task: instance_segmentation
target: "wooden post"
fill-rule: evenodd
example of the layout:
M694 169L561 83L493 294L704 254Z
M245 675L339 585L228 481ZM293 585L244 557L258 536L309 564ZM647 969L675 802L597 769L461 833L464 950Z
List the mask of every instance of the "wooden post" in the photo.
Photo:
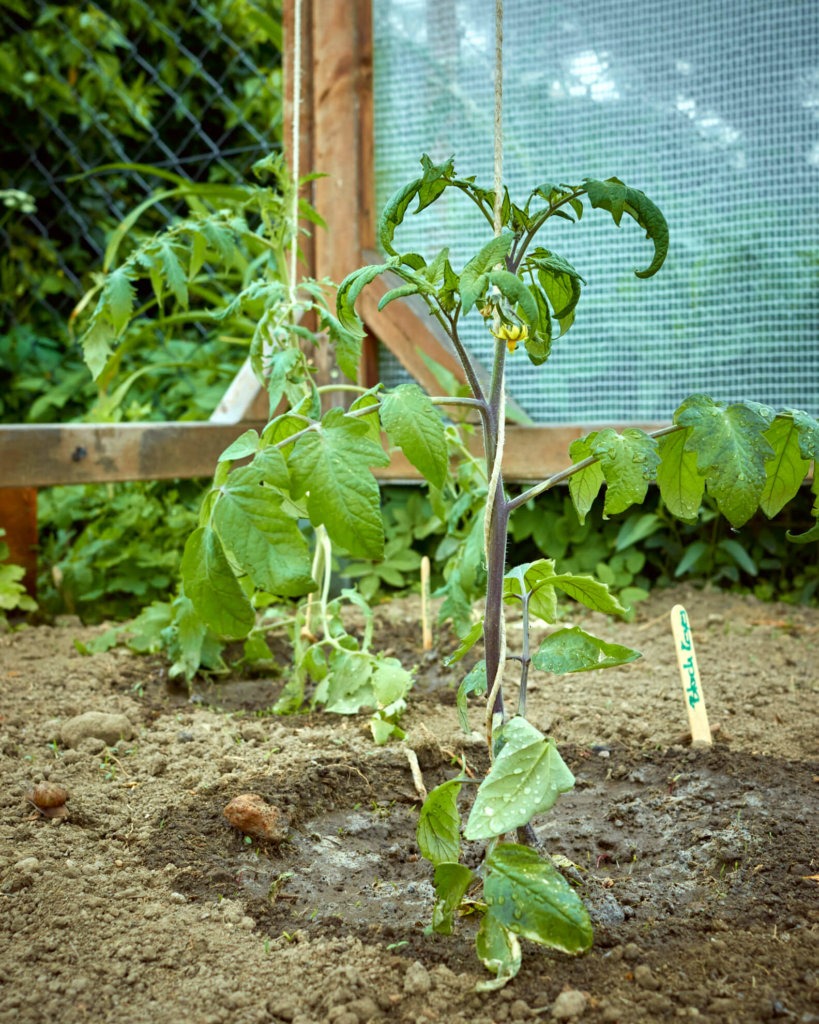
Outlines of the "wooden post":
M37 489L33 487L0 487L0 527L6 531L3 539L9 548L9 561L25 568L25 575L22 582L27 591L33 598L36 594L37 558L38 530L37 525Z

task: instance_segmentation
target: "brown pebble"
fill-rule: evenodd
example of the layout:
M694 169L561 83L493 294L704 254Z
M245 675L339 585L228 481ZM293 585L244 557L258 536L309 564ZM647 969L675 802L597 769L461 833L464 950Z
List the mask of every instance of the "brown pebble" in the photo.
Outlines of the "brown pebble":
M223 811L224 816L231 825L246 835L260 840L281 843L287 836L287 823L278 807L268 803L259 794L247 793L233 798Z
M649 990L657 990L660 986L660 981L656 978L648 965L642 964L636 967L634 971L634 980L640 987Z

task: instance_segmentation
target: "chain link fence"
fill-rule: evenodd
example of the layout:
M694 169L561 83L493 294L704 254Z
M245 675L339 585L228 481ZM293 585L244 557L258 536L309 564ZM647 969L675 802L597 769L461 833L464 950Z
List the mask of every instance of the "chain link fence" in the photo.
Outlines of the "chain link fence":
M168 173L196 181L233 181L245 177L254 162L280 146L282 105L280 5L264 0L111 0L107 3L48 4L40 0L0 0L0 114L4 128L0 142L0 275L1 331L23 322L47 334L59 334L94 270L100 269L107 238L113 228L147 196L168 185ZM142 227L158 227L176 212L159 203L150 210Z

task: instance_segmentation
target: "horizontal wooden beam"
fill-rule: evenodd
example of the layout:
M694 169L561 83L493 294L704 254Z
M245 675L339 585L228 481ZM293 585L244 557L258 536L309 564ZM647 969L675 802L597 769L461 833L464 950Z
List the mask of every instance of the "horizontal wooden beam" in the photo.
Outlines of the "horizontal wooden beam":
M13 488L140 480L204 477L212 476L219 454L242 432L250 428L262 431L265 421L248 421L236 424L196 422L91 424L0 425L0 487ZM504 470L507 481L536 482L570 465L568 453L570 443L590 430L588 425L549 427L507 427ZM418 481L419 475L400 452L394 452L389 466L376 470L376 476L385 482ZM475 431L470 446L477 456L483 451L480 431ZM660 424L629 424L647 430L659 429Z
M506 428L506 441L503 465L506 482L534 484L570 466L569 447L572 442L595 428L587 425L546 427L542 426L508 426ZM393 452L390 465L376 471L376 476L384 482L410 482L419 480L419 475L400 452ZM483 455L482 433L478 430L470 437L469 448L478 457ZM630 424L615 426L615 430L622 430L625 426L636 427L647 432L659 429L663 424L654 423L650 424Z
M249 428L264 429L265 421L234 424L190 422L91 424L0 425L0 487L38 487L67 484L202 477L212 476L219 454L243 431Z

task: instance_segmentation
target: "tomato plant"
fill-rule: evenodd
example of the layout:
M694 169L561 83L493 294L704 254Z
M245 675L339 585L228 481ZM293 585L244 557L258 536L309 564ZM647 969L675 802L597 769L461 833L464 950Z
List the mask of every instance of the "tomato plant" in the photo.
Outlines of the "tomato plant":
M421 175L394 195L381 216L378 234L385 261L355 270L339 285L335 314L326 307L316 282L303 282L281 310L274 302L262 314L272 329L257 341L256 362L264 368L273 414L262 433L249 430L224 452L182 559L183 591L177 601L176 635L184 655L208 633L259 647L269 626L286 621L292 637L295 668L278 710L295 710L306 698L340 714L373 708L372 730L377 742L404 735L397 724L413 679L396 659L372 652L372 618L360 595L350 589L331 600L332 551L354 558L381 559L386 549L380 495L372 469L390 461L381 439L402 450L428 483L434 504L450 477L452 433L441 412L473 413L483 429L485 500L474 516L464 546L483 551L486 577L484 611L465 632L451 660L457 662L480 641L485 655L461 682L457 699L463 726L469 731L469 696L486 694L484 725L491 766L478 785L462 834L487 848L478 870L462 863L459 796L477 783L460 776L431 791L421 810L417 842L433 866L437 896L431 928L448 934L466 897L483 912L476 942L478 955L494 976L485 987L503 986L520 968L520 936L574 954L592 943L591 920L579 896L537 840L531 820L549 809L575 782L555 743L526 719L526 690L531 671L562 674L619 666L640 656L637 652L574 627L554 630L534 649L530 623L556 624L559 599L568 598L607 615L627 612L603 580L561 569L552 557L509 568L506 556L510 517L549 490L565 482L581 523L604 487L603 514L616 514L642 502L654 481L669 513L685 521L696 520L706 491L721 514L738 529L759 509L772 517L796 495L819 451L819 424L807 414L748 402L726 405L697 394L682 402L668 426L649 434L637 428L595 430L571 444L567 468L511 497L503 477L507 359L528 358L535 371L548 361L553 344L573 323L585 279L567 260L539 242L553 217L578 222L588 208L608 212L618 226L626 216L642 227L652 245L650 262L635 275L645 279L660 271L668 251L669 229L659 208L643 193L614 178L571 185L540 184L519 205L503 190L500 234L494 230L495 193L456 175L452 160L437 166L424 156ZM317 339L298 324L297 315L311 310L334 342L338 367L351 381L357 378L364 329L354 307L362 289L385 272L402 280L381 299L381 306L407 295L420 296L447 334L462 366L469 391L431 398L414 383L366 388L351 383L317 388L305 347ZM417 214L453 190L475 205L488 223L488 241L462 268L453 265L448 247L428 256L396 248L396 232L414 202ZM485 382L459 331L469 315L481 317L495 340L492 373ZM505 612L513 604L523 613L520 650L507 650ZM348 601L365 613L363 637L348 632L340 606ZM322 395L330 389L349 393L349 407L323 410ZM511 659L518 663L514 712L503 670ZM819 537L819 524L794 541L809 542ZM280 603L305 596L293 614Z

